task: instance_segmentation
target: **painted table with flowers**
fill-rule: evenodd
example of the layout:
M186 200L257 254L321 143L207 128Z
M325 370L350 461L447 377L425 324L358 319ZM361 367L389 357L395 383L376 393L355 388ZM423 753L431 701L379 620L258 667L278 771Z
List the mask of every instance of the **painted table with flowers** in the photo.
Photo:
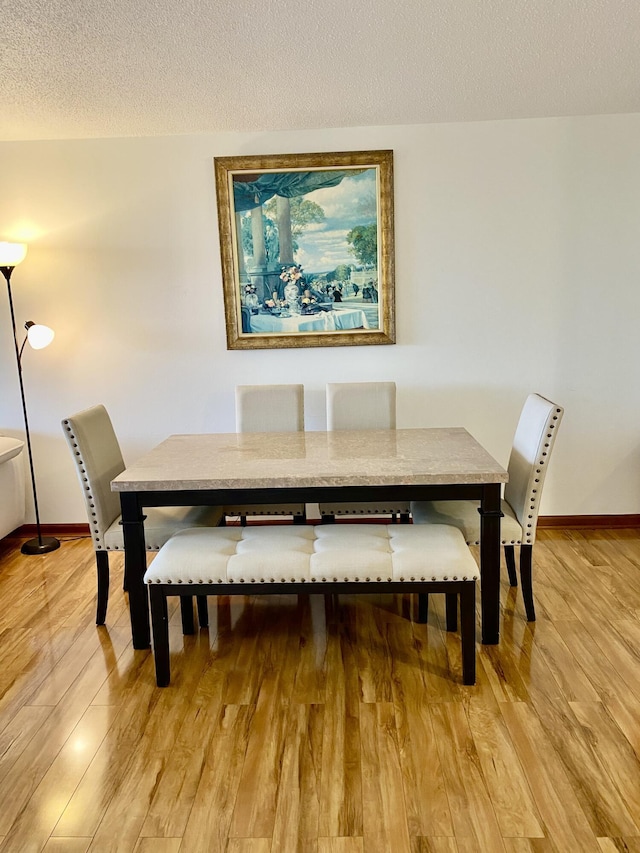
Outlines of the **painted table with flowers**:
M314 289L306 283L302 267L297 264L283 267L279 277L283 284L268 297L257 310L253 310L250 319L251 332L260 333L331 332L353 329L369 328L365 312L361 309L348 306L336 305L328 294Z
M282 316L282 314L260 313L251 316L250 320L252 332L267 333L273 332L286 333L345 330L364 328L369 328L366 317L363 311L359 309L341 308L333 308L315 314Z

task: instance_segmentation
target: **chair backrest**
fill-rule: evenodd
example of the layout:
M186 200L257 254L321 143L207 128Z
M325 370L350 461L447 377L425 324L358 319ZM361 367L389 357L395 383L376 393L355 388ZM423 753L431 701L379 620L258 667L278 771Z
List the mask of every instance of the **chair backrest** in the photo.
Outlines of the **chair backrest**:
M395 382L359 382L355 383L326 383L327 430L388 429L396 429L396 387Z
M522 544L534 544L543 485L564 409L536 393L527 397L520 416L514 438L508 466L509 480L505 488L505 498L514 511L522 529Z
M105 531L120 514L120 502L118 494L111 491L110 484L113 479L124 470L125 466L118 441L109 416L103 405L97 405L62 420L63 431L74 459L78 476L82 489L92 537L96 549L105 547L103 537Z
M304 430L304 388L302 384L281 384L277 385L245 385L236 387L236 431L240 433L251 432L291 432Z

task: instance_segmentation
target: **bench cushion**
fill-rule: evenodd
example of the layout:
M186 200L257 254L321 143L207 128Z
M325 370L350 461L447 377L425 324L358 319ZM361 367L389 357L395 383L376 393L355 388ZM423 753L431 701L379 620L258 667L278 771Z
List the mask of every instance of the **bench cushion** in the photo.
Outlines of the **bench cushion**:
M188 529L175 534L161 549L151 563L144 577L146 583L178 584L289 583L373 582L475 580L479 577L478 567L459 530L449 525L404 525L332 524L311 526L279 525Z

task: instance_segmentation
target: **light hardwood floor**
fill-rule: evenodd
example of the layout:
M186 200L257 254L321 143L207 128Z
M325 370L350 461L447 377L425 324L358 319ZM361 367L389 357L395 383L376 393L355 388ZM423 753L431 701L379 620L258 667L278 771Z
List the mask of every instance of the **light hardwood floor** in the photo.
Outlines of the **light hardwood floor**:
M172 612L172 683L168 689L155 688L152 654L131 649L121 555L112 556L111 598L106 627L96 629L94 555L88 540L63 542L62 549L44 557L22 557L14 540L0 544L0 850L69 853L90 851L273 853L500 853L609 853L640 850L640 531L542 531L533 553L538 623L527 625L520 595L503 583L502 640L498 647L478 647L478 682L473 688L461 685L459 636L445 633L443 597L433 596L428 626L409 621L409 601L387 596L331 599L322 596L209 599L210 629L183 639L176 605Z

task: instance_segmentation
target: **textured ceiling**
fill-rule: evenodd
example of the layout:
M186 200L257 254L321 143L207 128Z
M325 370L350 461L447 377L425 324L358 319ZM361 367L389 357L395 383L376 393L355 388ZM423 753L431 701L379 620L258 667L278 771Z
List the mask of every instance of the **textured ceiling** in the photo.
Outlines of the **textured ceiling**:
M284 130L611 113L640 112L640 2L636 0L304 0L208 0L1 0L0 27L0 140L156 135L223 131Z

